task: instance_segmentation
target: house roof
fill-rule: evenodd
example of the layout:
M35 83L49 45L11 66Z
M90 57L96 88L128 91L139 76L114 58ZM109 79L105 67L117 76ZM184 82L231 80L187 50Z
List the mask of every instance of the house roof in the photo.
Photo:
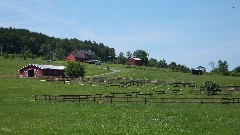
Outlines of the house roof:
M92 55L92 52L89 50L77 50L80 52L86 55L87 54L88 55Z
M74 57L79 58L83 58L81 55L76 52L71 52Z
M19 71L29 66L33 66L41 69L49 69L60 70L64 70L65 68L65 66L59 66L47 65L33 64L29 64L25 66L18 70Z

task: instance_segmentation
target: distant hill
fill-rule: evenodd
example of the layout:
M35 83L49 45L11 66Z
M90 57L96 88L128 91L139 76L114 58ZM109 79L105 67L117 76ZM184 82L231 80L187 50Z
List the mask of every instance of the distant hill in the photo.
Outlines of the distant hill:
M0 29L0 46L2 46L2 50L3 54L15 54L20 56L21 57L42 57L45 59L64 59L69 52L79 49L88 50L90 50L95 53L95 57L100 60L105 61L113 60L115 56L115 49L104 45L103 43L97 43L94 41L87 40L83 41L76 39L77 38L69 39L65 38L65 39L50 37L47 35L41 33L33 32L30 31L26 29L4 28L2 26Z

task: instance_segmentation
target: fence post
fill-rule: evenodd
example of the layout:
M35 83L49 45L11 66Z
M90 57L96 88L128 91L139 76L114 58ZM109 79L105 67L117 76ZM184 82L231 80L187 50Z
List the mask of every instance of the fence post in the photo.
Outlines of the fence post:
M37 95L35 95L35 102L37 99Z
M80 96L78 96L79 100L80 103Z
M49 101L50 103L50 98L51 100L50 96L51 95L48 95Z
M96 99L94 94L94 102L96 102Z
M145 105L147 102L146 97L144 98L145 100Z

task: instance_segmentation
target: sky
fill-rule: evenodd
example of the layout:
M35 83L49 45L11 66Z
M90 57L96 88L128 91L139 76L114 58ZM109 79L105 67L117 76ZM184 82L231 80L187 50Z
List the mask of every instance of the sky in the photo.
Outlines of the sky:
M169 65L172 61L190 68L195 68L199 66L204 66L207 70L211 70L210 62L214 62L216 68L219 60L226 60L229 66L229 71L240 65L240 0L0 0L0 27L8 28L8 27L28 29L33 32L37 32L52 36L59 38L76 38L80 40L90 40L99 43L103 43L111 48L115 48L116 56L121 52L126 53L128 51L145 50L149 55L149 59L152 58L159 60L165 59Z

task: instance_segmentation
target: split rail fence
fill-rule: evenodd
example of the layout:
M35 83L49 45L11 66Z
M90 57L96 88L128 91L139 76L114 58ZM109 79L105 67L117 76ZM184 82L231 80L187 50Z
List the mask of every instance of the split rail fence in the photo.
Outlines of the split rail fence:
M142 103L147 104L151 103L166 104L239 104L240 102L240 98L164 98L144 96L133 96L129 95L119 96L110 95L104 96L102 94L88 95L82 94L84 95L39 95L35 95L35 101L46 101L51 102L49 101L69 102L87 102L106 103Z

